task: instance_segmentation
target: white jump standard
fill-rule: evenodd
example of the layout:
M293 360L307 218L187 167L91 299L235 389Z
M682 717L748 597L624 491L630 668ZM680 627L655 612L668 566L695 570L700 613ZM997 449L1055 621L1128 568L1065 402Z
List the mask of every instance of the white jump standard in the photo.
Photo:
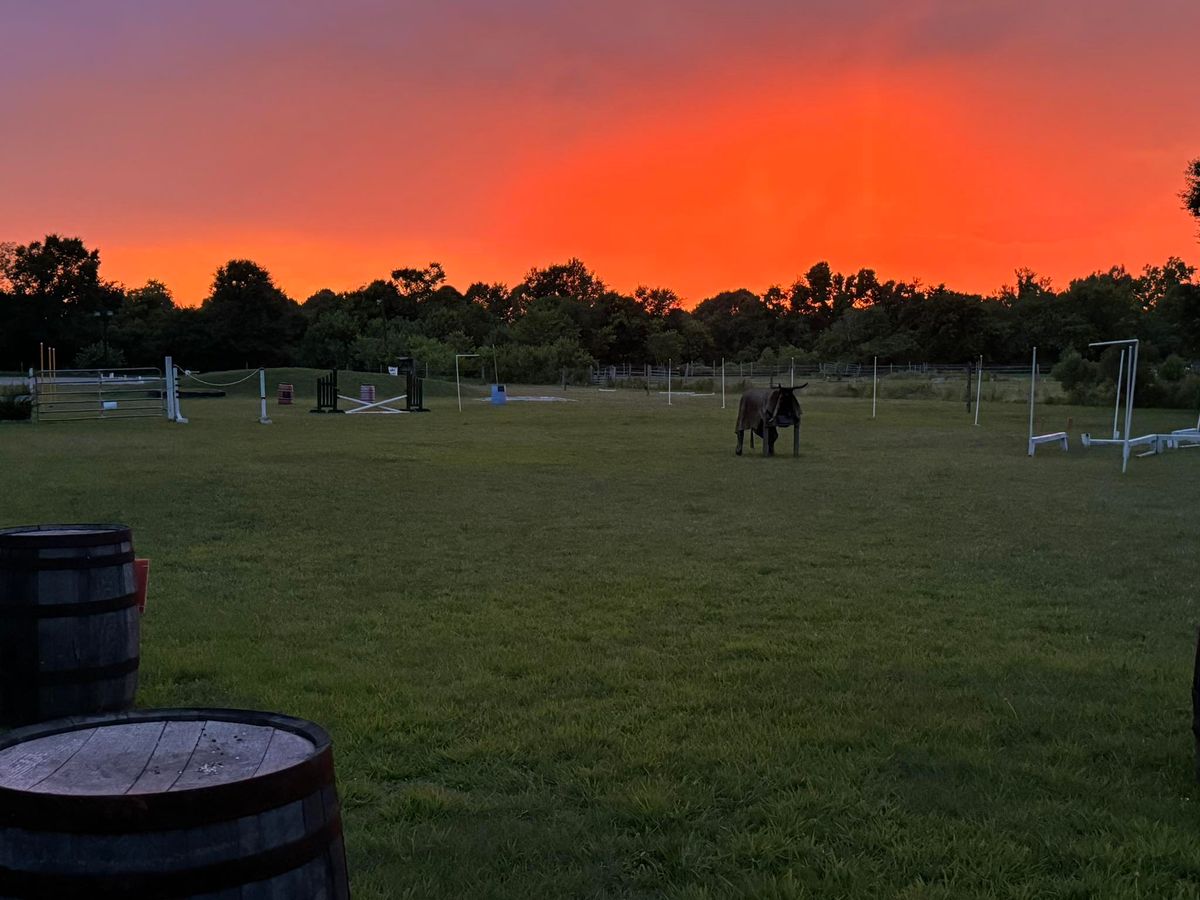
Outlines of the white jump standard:
M1032 354L1031 383L1029 409L1028 456L1034 456L1038 445L1049 443L1057 443L1063 451L1069 451L1069 440L1067 432L1058 432L1034 435L1035 394L1037 379L1037 348L1035 347Z
M1132 447L1154 444L1158 453L1157 435L1147 435L1137 438L1131 438L1133 408L1139 347L1139 339L1119 340L1089 343L1089 347L1121 346L1122 350L1119 362L1113 432L1113 439L1092 438L1088 433L1081 434L1081 443L1086 448L1098 445L1118 445L1122 447L1122 473L1126 473ZM1123 385L1124 387L1125 417L1123 435L1118 431Z

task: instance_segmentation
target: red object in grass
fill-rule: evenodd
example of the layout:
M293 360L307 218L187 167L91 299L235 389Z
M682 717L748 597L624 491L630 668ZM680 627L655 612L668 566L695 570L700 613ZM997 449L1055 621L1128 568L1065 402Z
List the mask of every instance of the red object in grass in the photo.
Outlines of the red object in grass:
M135 591L139 612L144 615L147 597L148 581L150 563L150 559L134 559Z

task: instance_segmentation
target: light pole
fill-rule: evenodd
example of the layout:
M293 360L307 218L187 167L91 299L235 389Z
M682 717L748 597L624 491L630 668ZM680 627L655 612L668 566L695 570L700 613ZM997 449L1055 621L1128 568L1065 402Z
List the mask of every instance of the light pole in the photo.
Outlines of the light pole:
M455 355L456 390L458 401L458 407L460 414L462 410L461 393L459 374L459 359L466 358L478 357L480 354L468 353Z
M383 329L383 356L385 366L390 358L388 346L388 322L386 312L386 297L379 297L377 300L381 310Z
M108 320L114 315L114 311L110 310L101 310L93 313L93 316L101 318L102 330L103 364L106 368L109 363L109 353L107 339L107 334Z

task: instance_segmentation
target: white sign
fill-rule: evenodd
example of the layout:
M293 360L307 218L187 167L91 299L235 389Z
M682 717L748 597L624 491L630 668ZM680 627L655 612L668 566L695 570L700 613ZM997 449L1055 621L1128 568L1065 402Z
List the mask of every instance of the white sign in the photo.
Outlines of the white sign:
M388 374L391 376L398 376L399 372L398 367L394 366L388 366Z

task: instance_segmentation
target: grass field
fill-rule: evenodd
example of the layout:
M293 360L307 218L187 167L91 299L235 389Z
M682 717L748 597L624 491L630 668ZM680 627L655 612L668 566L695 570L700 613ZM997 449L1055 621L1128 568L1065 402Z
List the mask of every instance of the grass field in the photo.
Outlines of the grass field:
M807 401L801 459L773 458L733 457L733 412L714 399L569 390L578 403L455 404L452 387L430 385L427 416L310 416L312 373L291 373L302 397L261 427L251 394L184 403L188 426L159 421L0 426L0 504L3 522L108 521L128 522L153 566L143 637L141 706L240 706L283 711L321 722L334 736L353 886L357 900L406 897L942 898L1195 897L1200 891L1200 796L1192 774L1189 691L1197 622L1200 450L1134 460L1123 478L1115 451L1024 452L1025 405L986 403L977 429L958 402L891 401L870 421L870 400L816 397ZM1111 411L1042 406L1039 430L1111 428ZM1137 411L1138 432L1191 425L1184 413Z

